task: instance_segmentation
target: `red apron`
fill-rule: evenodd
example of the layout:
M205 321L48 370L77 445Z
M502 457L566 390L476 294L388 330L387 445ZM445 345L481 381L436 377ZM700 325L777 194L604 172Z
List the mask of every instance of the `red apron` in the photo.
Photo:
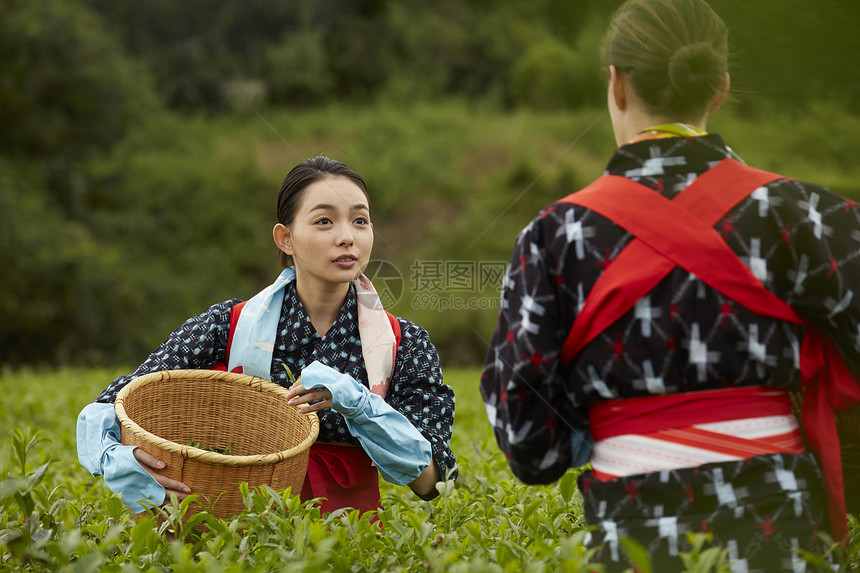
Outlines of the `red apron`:
M304 501L319 497L325 498L320 503L320 512L325 513L346 507L358 509L361 513L378 510L381 504L377 469L361 447L317 442L310 449L307 475L303 486L300 499Z
M635 237L610 264L591 289L561 351L562 363L569 364L582 348L627 312L678 265L737 303L758 314L805 326L800 365L804 397L802 425L808 441L820 458L827 487L828 502L834 539L848 541L841 454L834 410L848 409L860 404L860 384L847 369L834 343L827 336L813 328L786 303L767 290L729 247L713 227L724 215L756 189L783 177L747 166L728 158L701 175L672 200L624 177L605 175L584 189L565 198L559 202L581 205L611 220Z

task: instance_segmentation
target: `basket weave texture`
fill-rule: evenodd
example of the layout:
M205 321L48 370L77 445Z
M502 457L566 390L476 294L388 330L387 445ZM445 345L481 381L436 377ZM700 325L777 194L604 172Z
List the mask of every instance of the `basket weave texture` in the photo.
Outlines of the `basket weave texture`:
M136 446L166 462L161 474L187 484L212 514L222 519L242 512L244 505L238 484L245 481L251 486L268 485L277 490L291 487L294 495L300 493L307 470L309 449L318 436L319 422L316 413L303 414L287 403L286 388L256 377L229 372L206 370L168 370L144 375L133 380L121 390L115 402L116 413L121 425L121 440L123 444ZM231 444L232 456L186 445L190 442L200 443L202 447L224 449ZM192 503L188 513L198 512L199 506Z

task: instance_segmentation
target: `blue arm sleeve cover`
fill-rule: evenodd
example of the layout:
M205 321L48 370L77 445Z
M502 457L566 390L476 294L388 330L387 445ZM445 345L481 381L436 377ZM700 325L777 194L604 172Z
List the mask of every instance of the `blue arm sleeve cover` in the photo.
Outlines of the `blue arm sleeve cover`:
M95 476L103 476L107 487L114 492L121 495L123 502L136 513L143 512L146 508L137 501L141 500L150 500L159 505L164 501L166 493L164 488L138 463L133 454L135 447L120 444L120 426L115 414L114 404L93 403L86 406L78 416L76 434L78 459L81 464Z
M343 415L350 433L356 437L385 480L398 485L407 485L420 475L432 460L431 444L400 412L395 410L379 396L375 394L349 376L324 365L318 361L314 361L302 371L302 383L305 388L325 387L332 392L334 409Z

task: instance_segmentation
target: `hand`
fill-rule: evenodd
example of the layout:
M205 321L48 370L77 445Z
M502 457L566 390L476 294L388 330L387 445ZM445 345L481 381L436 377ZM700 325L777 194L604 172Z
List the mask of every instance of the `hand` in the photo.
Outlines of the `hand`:
M332 393L324 387L319 387L308 390L302 384L301 376L290 388L287 396L289 404L299 406L304 404L308 405L299 408L299 412L303 414L333 407Z
M133 452L135 458L146 471L166 490L165 503L170 500L171 495L175 494L181 500L191 493L191 489L185 484L176 480L171 479L159 473L158 470L163 469L166 463L138 447Z
M429 464L415 480L408 484L411 489L420 497L424 497L430 494L435 488L436 483L442 480L441 473L435 461L431 460Z

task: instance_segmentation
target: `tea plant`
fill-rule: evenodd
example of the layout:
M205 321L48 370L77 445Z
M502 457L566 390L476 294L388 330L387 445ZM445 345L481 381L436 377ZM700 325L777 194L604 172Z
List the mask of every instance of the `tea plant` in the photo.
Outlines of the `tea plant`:
M440 497L430 502L421 501L407 488L382 483L382 508L375 519L342 510L323 517L311 502L303 503L288 490L240 487L246 510L231 519L217 519L205 512L188 512L200 500L193 496L133 517L117 497L79 466L75 456L74 421L78 411L113 377L113 373L94 371L0 373L0 406L11 415L11 425L1 429L0 468L4 477L0 485L0 571L172 571L176 572L351 571L542 572L598 572L603 567L589 563L593 554L585 548L580 495L576 486L577 470L568 471L557 483L547 486L527 486L514 479L496 448L477 391L478 372L473 369L446 373L458 397L453 446L460 464L460 479L440 484ZM728 571L726 551L709 543L705 535L691 537L692 551L683 556L689 572ZM652 570L647 554L633 543L625 545L641 573ZM860 563L857 548L841 556L845 570ZM823 555L805 555L811 571L823 566ZM858 524L852 519L852 539L857 547Z

